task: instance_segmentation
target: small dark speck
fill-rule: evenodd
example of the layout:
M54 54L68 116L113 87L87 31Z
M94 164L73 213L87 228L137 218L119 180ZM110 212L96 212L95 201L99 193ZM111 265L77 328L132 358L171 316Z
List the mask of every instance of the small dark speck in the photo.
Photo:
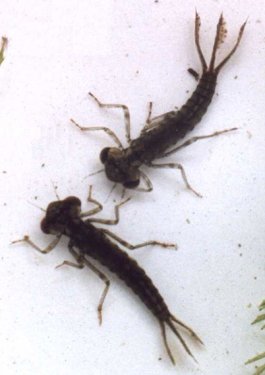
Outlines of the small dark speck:
M250 131L247 131L247 135L249 139L252 138L252 135Z
M38 198L38 196L35 196L34 199L37 200Z
M41 168L45 167L45 163L42 163L41 166Z
M137 76L139 74L139 70L137 70L136 72Z
M241 253L239 255L241 258L243 254Z
M226 354L229 355L230 354L229 350L226 349Z
M238 247L241 248L242 247L241 243L238 243Z
M261 21L262 20L258 19L257 18L256 23L261 23Z
M2 171L3 174L7 174L7 171L5 170Z
M7 203L5 202L4 201L3 206L7 206Z
M189 92L189 90L186 90L187 95Z
M235 81L238 77L237 74L236 76L234 76Z
M178 106L175 106L174 109L177 110L179 109Z
M129 54L127 53L126 52L125 57L129 57Z
M254 280L257 280L257 276L254 276Z
M190 223L190 221L187 217L186 221L189 225Z
M219 96L219 93L214 94L217 96Z
M163 359L160 357L157 359L160 361ZM157 2L158 2L158 1L157 0Z
M154 3L158 3L159 1L160 0L155 0ZM161 360L160 358L159 360Z

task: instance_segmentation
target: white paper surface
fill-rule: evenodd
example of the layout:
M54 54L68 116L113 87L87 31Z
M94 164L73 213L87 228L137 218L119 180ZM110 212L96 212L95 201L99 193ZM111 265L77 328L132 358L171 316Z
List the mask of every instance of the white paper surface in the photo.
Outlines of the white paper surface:
M257 306L264 297L264 245L265 85L265 30L264 1L181 1L177 0L141 1L10 1L2 2L0 16L0 35L7 35L9 42L6 59L0 68L0 100L1 194L0 319L1 375L56 374L176 374L232 375L252 374L254 366L245 366L244 361L264 349L264 334L250 324L257 314ZM102 168L98 156L102 148L113 144L110 138L100 133L82 133L69 122L73 117L79 124L109 126L125 142L123 115L119 110L101 110L87 94L90 90L103 102L128 104L131 112L132 136L138 135L145 121L148 101L154 102L154 117L184 104L197 84L187 72L188 67L201 71L194 43L194 19L195 7L201 16L201 40L203 51L209 59L219 16L223 10L229 33L219 52L219 59L226 55L234 44L241 24L249 18L239 49L220 73L216 94L206 115L190 136L203 135L226 128L239 127L237 132L199 142L171 156L168 160L182 163L192 186L203 194L203 199L197 198L186 190L178 170L145 170L155 186L151 194L131 193L133 199L121 209L120 225L109 229L133 244L152 239L178 243L179 251L155 248L137 250L132 255L152 278L173 313L192 327L205 342L205 348L200 348L186 338L199 364L194 364L183 351L176 337L168 332L169 342L177 362L176 368L171 365L164 348L159 326L152 315L124 284L109 273L111 287L104 306L102 327L98 326L96 309L103 287L102 282L87 269L81 271L70 267L54 268L65 259L71 260L66 239L51 253L45 256L24 245L9 246L10 241L20 238L26 233L41 246L45 246L52 238L41 233L39 226L43 213L28 203L46 208L48 203L56 199L51 180L57 185L60 197L75 195L81 198L87 210L86 198L89 184L94 185L94 197L102 202L106 200L112 186L103 173L84 179L88 174ZM118 188L110 196L100 217L112 217L114 201L119 201L121 192Z

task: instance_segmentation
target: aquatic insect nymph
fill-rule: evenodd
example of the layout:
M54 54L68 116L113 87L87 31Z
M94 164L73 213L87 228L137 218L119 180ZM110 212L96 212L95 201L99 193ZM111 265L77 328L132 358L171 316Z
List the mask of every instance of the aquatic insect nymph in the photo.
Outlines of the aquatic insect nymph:
M42 249L31 241L28 235L21 240L13 241L13 243L22 242L26 242L40 252L45 254L50 252L58 243L62 235L68 236L69 240L68 247L76 262L66 260L59 266L66 265L81 268L86 266L91 270L105 283L105 287L102 293L98 307L98 317L101 325L102 319L102 310L104 301L110 286L110 282L107 276L90 262L89 258L94 259L114 273L122 280L126 283L141 300L157 319L161 328L164 343L168 354L172 362L176 363L167 342L166 333L166 325L174 333L188 354L194 358L190 350L179 331L179 327L185 330L197 341L203 343L193 330L173 315L169 310L163 298L149 277L133 258L129 257L128 254L115 244L110 238L120 243L124 246L132 250L149 245L158 245L162 247L175 247L174 244L163 243L156 241L149 241L136 245L132 245L120 238L115 234L106 229L98 228L91 223L96 222L106 224L117 224L119 220L119 207L130 199L126 199L115 207L115 219L111 220L106 220L94 218L83 220L84 217L97 213L102 209L102 205L94 199L92 199L92 191L90 188L89 201L95 204L97 207L86 213L81 213L81 201L76 197L70 196L63 200L56 201L49 204L44 218L41 223L41 228L44 233L56 235L55 239L44 249Z
M186 103L179 111L172 111L151 119L151 103L146 123L139 137L132 140L130 134L130 115L128 107L122 104L105 104L100 102L94 95L90 93L100 107L111 108L119 108L123 110L126 130L126 136L129 146L125 149L117 136L113 131L105 127L85 127L78 125L74 120L70 120L83 131L93 131L102 130L110 136L117 146L104 148L101 152L100 159L104 166L105 173L108 179L116 183L120 183L126 188L138 188L141 178L143 178L146 186L140 190L152 191L152 185L149 179L140 168L143 165L154 168L174 168L180 170L183 179L187 188L200 196L191 186L188 181L183 166L178 163L164 163L160 164L152 162L156 159L165 157L175 152L181 148L190 145L198 140L215 136L235 129L237 128L228 129L205 136L193 138L176 147L172 147L178 142L199 123L212 100L215 90L218 74L222 68L235 52L239 44L243 34L246 23L241 26L236 43L228 55L215 67L216 52L226 35L225 22L223 16L221 15L218 22L215 40L209 66L207 65L201 49L199 40L200 18L196 12L195 25L195 42L202 68L202 74L195 90ZM196 71L190 70L193 74L197 77Z

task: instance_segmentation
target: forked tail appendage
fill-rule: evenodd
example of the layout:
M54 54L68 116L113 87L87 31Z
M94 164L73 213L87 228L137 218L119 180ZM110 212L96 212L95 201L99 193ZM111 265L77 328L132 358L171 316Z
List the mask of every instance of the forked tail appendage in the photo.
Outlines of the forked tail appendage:
M168 325L171 330L177 337L187 354L192 357L195 362L197 363L197 361L183 338L175 326L175 324L180 326L189 332L192 337L201 344L203 345L202 341L196 333L189 327L172 315L170 315L167 321L160 321L161 330L164 343L169 357L172 363L175 365L175 360L168 344L166 334L166 325Z
M199 32L201 24L200 17L196 11L195 24L195 42L198 53L202 66L203 72L209 72L218 74L221 69L232 56L236 50L241 40L246 25L245 21L240 28L236 43L228 55L215 67L215 63L216 53L221 44L223 43L227 33L226 24L222 13L217 24L217 29L213 48L210 63L208 67L201 48L199 37Z

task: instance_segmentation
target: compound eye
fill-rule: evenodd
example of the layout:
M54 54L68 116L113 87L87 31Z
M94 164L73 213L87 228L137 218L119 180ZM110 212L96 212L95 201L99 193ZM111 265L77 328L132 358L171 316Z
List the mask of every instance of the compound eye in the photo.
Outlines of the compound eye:
M71 196L66 198L65 197L64 202L66 202L70 204L70 205L77 206L81 206L81 202L80 199L74 196Z
M41 221L41 225L40 226L42 231L46 234L50 234L46 219L45 218Z
M107 148L105 148L101 151L100 155L100 159L103 164L105 163L108 157L108 153L110 149L108 146Z
M127 188L131 189L135 188L139 185L140 181L139 179L132 181L128 181L124 183L123 184L124 187Z

